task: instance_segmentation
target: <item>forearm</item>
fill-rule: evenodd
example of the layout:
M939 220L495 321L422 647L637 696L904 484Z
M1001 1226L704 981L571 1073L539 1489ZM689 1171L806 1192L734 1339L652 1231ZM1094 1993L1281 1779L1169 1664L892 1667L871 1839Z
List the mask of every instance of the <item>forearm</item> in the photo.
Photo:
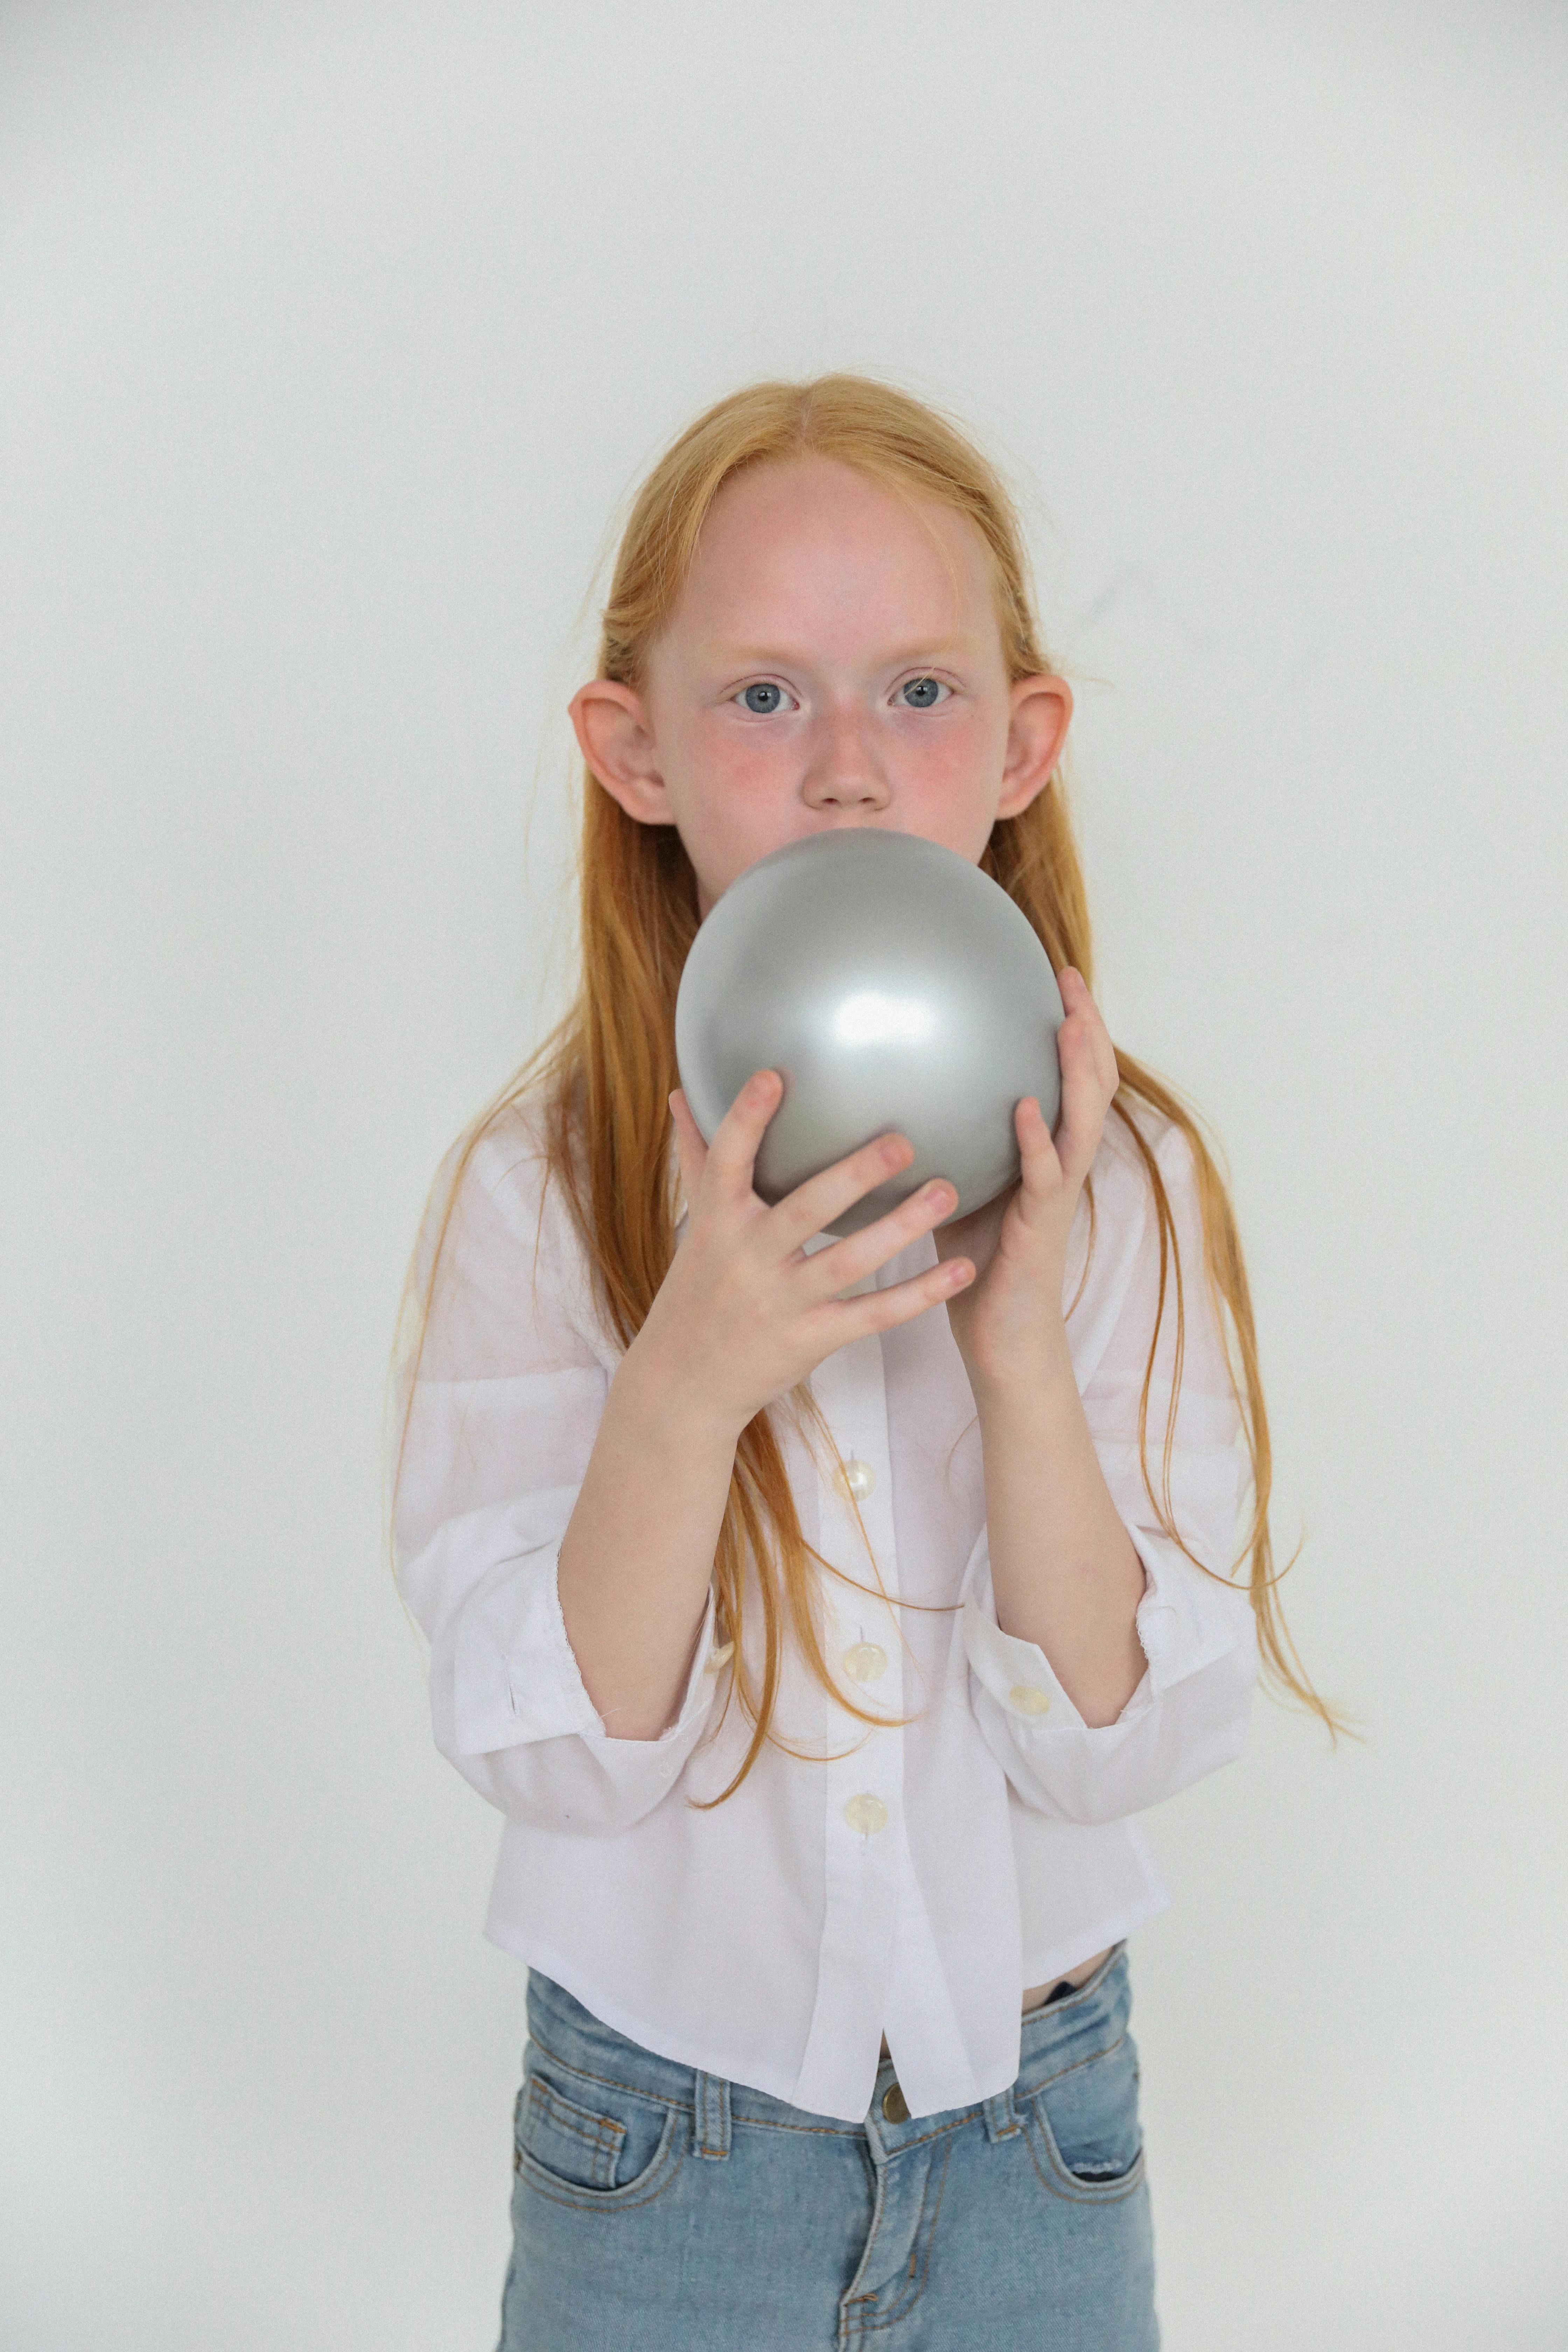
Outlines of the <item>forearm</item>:
M557 1580L566 1632L587 1692L613 1737L655 1739L675 1716L690 1667L706 1603L734 1461L736 1435L713 1426L659 1379L657 1363L633 1344L613 1378L593 1452L561 1549Z
M1142 1679L1146 1663L1135 1627L1135 1612L1146 1588L1143 1566L1112 1501L1099 1464L1063 1335L1025 1369L983 1381L970 1373L979 1412L984 1457L988 1546L998 1623L1005 1633L1038 1645L1088 1726L1113 1723Z

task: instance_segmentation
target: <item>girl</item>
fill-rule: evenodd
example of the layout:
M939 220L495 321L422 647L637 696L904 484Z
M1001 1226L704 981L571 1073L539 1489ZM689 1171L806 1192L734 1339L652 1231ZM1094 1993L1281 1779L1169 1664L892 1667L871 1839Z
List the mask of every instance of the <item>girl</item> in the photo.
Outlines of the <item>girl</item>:
M597 674L570 706L586 767L580 885L584 978L574 1008L445 1162L416 1251L394 1520L400 1585L428 1636L436 1743L505 1818L487 1933L530 1969L502 2352L803 2352L812 2347L1140 2352L1158 2341L1126 1939L1169 1900L1134 1816L1237 1756L1259 1664L1327 1721L1278 1616L1267 1521L1270 1458L1246 1278L1227 1193L1190 1112L1110 1040L1091 997L1089 922L1061 774L1072 698L1039 644L1016 520L995 473L949 422L879 383L844 375L745 389L700 416L656 467L634 506L614 574ZM1021 1181L962 1222L940 1181L846 1240L824 1229L913 1154L907 1137L880 1134L769 1208L750 1179L783 1076L759 1069L705 1146L675 1078L675 993L696 927L731 881L773 848L823 829L863 824L922 835L980 864L1026 912L1060 977L1062 1109L1053 1135L1032 1098L1016 1106ZM1243 1432L1256 1504L1236 1554Z

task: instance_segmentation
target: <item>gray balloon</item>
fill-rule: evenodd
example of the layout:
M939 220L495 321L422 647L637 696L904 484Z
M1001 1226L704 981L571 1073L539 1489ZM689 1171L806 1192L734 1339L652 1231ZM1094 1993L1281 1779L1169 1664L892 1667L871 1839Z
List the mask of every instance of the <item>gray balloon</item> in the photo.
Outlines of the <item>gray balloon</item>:
M755 1157L753 1188L770 1205L880 1133L898 1130L914 1146L912 1163L839 1213L826 1230L839 1238L867 1227L937 1175L955 1184L959 1217L994 1199L1022 1174L1013 1118L1017 1101L1034 1095L1053 1130L1060 1104L1060 1073L1056 1040L1066 1013L1050 961L1028 920L1002 887L961 855L923 838L881 827L858 826L813 835L763 857L728 887L699 929L681 974L674 1037L681 1088L706 1142L754 1071L776 1068L784 1088Z

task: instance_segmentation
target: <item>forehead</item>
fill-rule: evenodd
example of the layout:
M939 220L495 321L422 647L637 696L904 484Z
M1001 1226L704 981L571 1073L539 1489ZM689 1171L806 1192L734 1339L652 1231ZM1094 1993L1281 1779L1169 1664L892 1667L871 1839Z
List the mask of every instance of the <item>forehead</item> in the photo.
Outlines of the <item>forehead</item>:
M885 628L942 643L955 638L994 638L997 634L989 552L976 526L952 506L897 489L839 460L813 457L761 462L731 478L717 494L704 520L692 566L668 622L671 634L703 639L795 632L815 625L860 636Z

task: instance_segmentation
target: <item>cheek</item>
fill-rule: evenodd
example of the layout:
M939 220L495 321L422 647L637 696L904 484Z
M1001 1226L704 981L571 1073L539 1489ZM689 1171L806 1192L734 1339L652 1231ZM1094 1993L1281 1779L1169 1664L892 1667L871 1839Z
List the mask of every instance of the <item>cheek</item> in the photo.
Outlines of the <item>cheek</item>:
M721 805L756 798L799 769L800 751L787 741L783 732L742 731L721 717L700 719L690 730L680 749L688 782L703 803Z
M700 864L706 863L710 887L719 889L787 836L791 829L788 813L799 782L799 759L774 737L766 740L700 719L686 733L667 772L683 838Z
M1000 781L1006 751L1006 729L988 711L970 708L936 726L900 728L899 758L908 780L950 790L967 790L978 793L994 789Z

